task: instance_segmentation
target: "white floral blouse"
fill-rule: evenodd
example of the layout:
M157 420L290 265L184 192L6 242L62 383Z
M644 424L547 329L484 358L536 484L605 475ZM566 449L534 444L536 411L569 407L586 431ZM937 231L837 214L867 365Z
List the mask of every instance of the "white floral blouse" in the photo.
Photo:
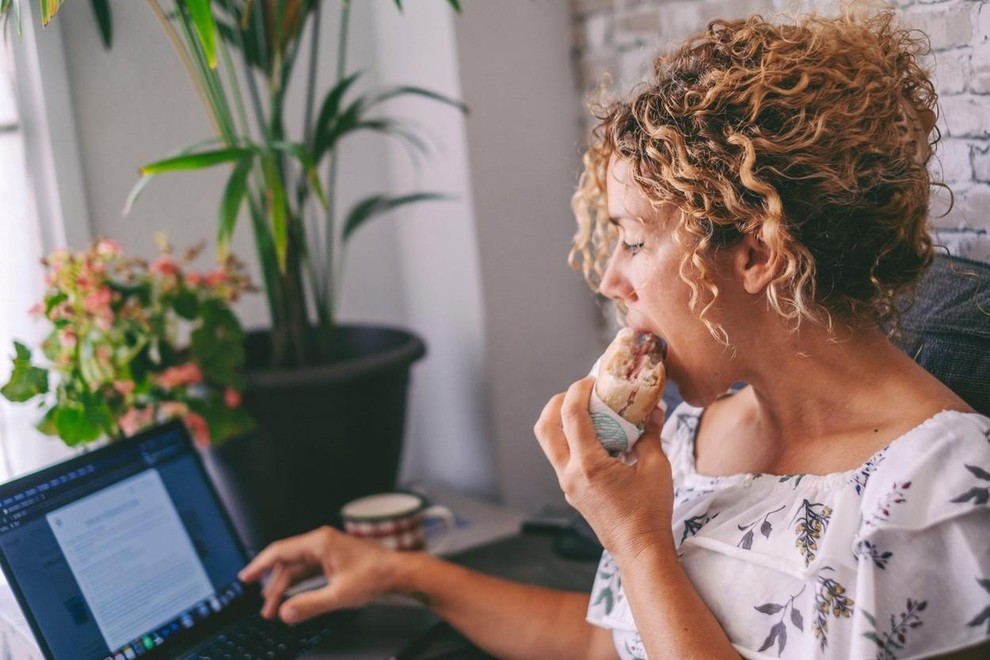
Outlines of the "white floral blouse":
M672 464L675 489L673 528L683 568L737 650L745 658L913 658L944 653L990 641L990 421L982 415L942 411L879 451L857 470L833 474L780 476L753 473L716 477L700 475L694 469L694 440L701 409L682 404L669 418L663 431L664 449ZM614 559L606 552L601 560L589 604L588 621L611 630L621 658L646 658Z

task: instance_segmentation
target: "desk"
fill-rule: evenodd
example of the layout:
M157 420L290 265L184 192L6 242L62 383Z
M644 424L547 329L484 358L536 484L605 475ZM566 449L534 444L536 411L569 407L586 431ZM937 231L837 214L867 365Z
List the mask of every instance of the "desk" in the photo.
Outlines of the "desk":
M595 562L567 560L559 557L552 551L553 537L546 534L517 534L448 556L451 561L493 575L527 583L557 588L590 592L597 566ZM426 608L411 606L387 605L372 605L347 615L341 622L341 634L321 649L303 656L307 660L381 660L389 657L439 620ZM454 631L448 630L436 639L419 657L424 659L442 656L446 660L470 660L489 657L474 648Z

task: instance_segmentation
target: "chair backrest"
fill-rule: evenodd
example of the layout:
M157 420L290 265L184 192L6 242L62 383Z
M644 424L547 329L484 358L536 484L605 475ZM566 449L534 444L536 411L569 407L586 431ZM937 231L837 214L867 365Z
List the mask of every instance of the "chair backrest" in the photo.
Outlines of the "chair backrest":
M990 264L968 259L939 254L919 285L915 303L903 311L900 334L893 339L899 347L982 414L990 416Z

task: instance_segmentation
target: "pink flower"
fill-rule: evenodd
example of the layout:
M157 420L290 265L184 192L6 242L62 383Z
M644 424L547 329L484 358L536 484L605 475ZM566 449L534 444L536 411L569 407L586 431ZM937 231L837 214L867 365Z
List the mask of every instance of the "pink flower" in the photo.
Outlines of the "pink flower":
M29 308L28 312L32 317L39 318L43 316L45 312L45 307L43 303L38 303Z
M151 407L145 408L130 408L118 419L118 425L125 435L133 435L149 424L153 421L153 411Z
M198 365L189 361L188 363L168 368L161 373L158 378L159 385L168 389L179 386L195 384L203 381L203 375Z
M91 314L101 316L106 316L109 311L109 307L112 297L112 293L110 289L104 286L99 288L93 293L86 296L83 304L86 311Z
M240 406L242 398L240 393L234 389L229 387L224 390L224 401L227 407L232 408L236 408Z
M94 248L96 253L101 256L110 258L115 257L121 254L122 250L121 244L118 242L110 239L100 238L95 244Z
M201 285L204 281L204 277L201 273L193 271L186 274L185 278L187 286L193 287L197 287Z
M113 382L112 387L125 398L129 397L133 392L135 388L135 383L132 381L118 380Z
M77 340L77 334L70 328L66 328L59 330L57 335L60 346L65 349L72 349L76 346Z
M149 268L151 272L164 277L169 276L175 276L179 274L180 270L173 257L168 254L162 254L156 258L150 263Z
M207 286L214 287L227 281L228 277L226 271L220 269L216 269L206 273L205 279Z
M53 271L57 272L71 256L71 253L65 249L57 249L48 255L45 261L51 268Z
M183 403L171 401L163 402L159 408L160 418L162 421L176 417L184 417L189 411L188 406Z
M206 448L210 446L211 440L210 432L207 423L203 417L193 412L189 412L182 418L193 437L196 445L201 448Z

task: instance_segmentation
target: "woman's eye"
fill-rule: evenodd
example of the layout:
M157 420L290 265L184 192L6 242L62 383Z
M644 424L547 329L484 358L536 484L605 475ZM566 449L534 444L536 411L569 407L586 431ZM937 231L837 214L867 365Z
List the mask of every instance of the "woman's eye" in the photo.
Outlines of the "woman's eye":
M633 243L629 243L624 241L623 244L624 250L628 252L633 255L637 254L643 246L644 244L643 242Z

